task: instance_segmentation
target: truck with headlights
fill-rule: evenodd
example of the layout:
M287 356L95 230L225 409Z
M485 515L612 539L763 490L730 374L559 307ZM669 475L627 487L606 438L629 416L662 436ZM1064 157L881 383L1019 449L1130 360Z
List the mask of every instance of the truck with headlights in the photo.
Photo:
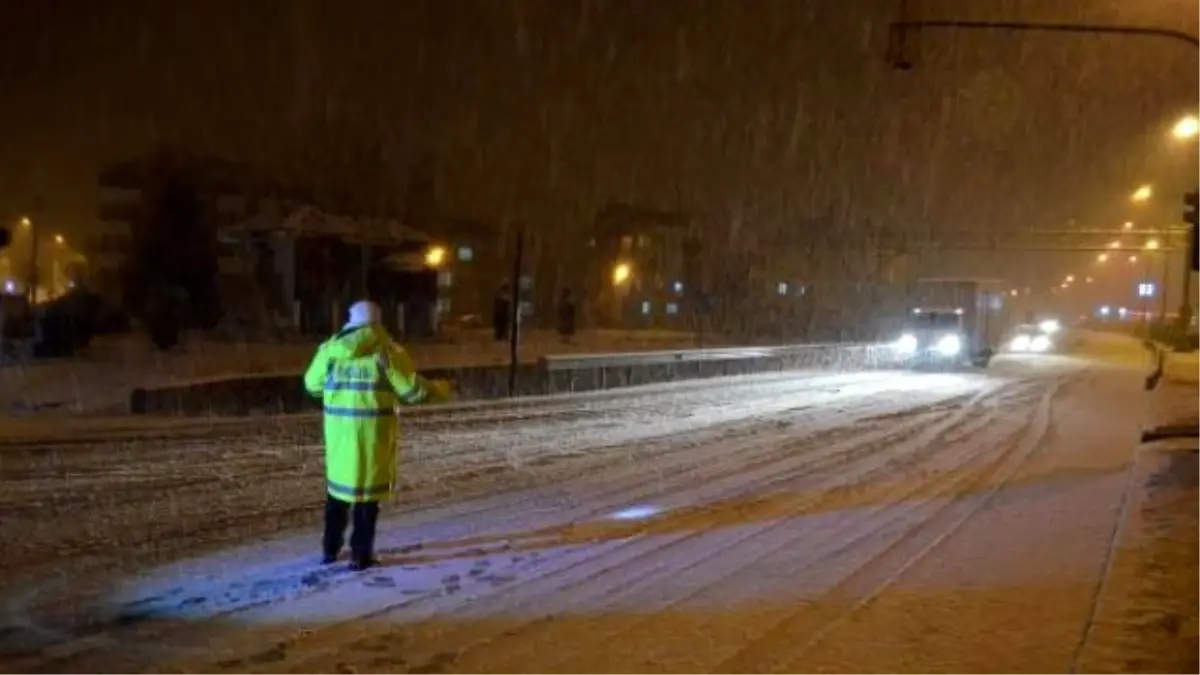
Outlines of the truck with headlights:
M904 327L893 343L894 354L905 366L938 366L954 368L966 366L986 367L996 352L1002 325L1003 293L993 288L997 282L972 279L921 279L909 288L909 298L912 304Z

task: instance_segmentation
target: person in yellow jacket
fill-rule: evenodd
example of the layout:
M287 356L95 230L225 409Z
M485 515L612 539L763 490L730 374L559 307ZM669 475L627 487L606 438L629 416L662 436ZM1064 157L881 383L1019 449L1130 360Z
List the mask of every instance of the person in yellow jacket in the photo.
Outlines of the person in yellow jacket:
M449 400L449 383L426 379L417 373L408 353L392 338L381 324L379 307L371 301L359 301L350 308L349 319L341 331L320 345L303 378L307 393L322 400L327 494L322 564L334 564L342 548L348 519L354 519L350 543L352 569L364 569L374 564L374 541L380 501L394 493L399 420L396 415L397 406Z

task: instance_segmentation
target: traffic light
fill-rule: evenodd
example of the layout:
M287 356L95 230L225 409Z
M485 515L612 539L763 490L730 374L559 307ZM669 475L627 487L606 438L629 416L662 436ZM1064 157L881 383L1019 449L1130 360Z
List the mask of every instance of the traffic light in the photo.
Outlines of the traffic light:
M1184 219L1189 225L1189 230L1188 232L1191 266L1192 271L1200 271L1200 260L1198 260L1197 239L1197 225L1200 214L1200 193L1193 191L1186 194L1184 201L1186 207L1184 211Z

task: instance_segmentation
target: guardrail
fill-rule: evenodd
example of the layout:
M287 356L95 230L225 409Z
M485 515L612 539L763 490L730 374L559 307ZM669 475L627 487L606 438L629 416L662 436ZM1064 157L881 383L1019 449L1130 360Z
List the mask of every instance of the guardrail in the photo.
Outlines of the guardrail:
M856 343L798 345L651 351L641 352L542 356L535 364L522 364L517 371L517 396L582 392L675 381L801 369L837 370L863 369L894 365L894 352L889 345ZM237 415L303 412L320 409L304 392L299 374L280 376L231 379L156 389L135 389L130 398L131 413L161 413L191 415ZM426 376L453 380L459 400L472 400L505 398L508 393L508 366L477 366L457 368L436 368L422 371Z
M889 345L873 343L829 343L817 344L656 351L648 352L544 356L538 362L538 369L542 376L542 385L544 393L558 393L596 390L699 378L742 375L796 369L864 369L894 364L894 352Z
M540 357L538 361L539 369L546 371L561 371L594 368L674 364L703 361L722 361L769 358L784 358L817 351L834 349L842 351L876 348L884 345L876 343L810 343L796 345L667 350L589 354L549 355Z

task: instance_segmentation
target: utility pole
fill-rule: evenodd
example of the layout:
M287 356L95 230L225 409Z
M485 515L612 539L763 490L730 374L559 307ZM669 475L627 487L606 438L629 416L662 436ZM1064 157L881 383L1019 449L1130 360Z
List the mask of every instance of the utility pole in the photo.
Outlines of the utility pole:
M36 306L36 291L39 281L39 224L40 219L37 213L33 213L31 217L23 219L23 224L28 223L30 242L30 267L27 294L28 296L29 310L32 314Z
M524 243L524 233L522 228L518 227L515 240L515 251L511 276L510 291L509 332L509 353L508 394L511 398L516 395L516 388L519 363L519 336L521 303L520 285L523 261Z
M1183 267L1183 304L1180 310L1180 317L1184 331L1192 326L1192 272L1195 268L1194 264L1190 265L1184 260ZM1188 245L1187 250L1192 257L1196 257L1196 229L1195 225L1188 227Z
M1185 333L1190 326L1193 310L1191 300L1191 274L1198 269L1197 248L1197 229L1200 218L1200 191L1191 191L1184 196L1185 209L1183 214L1184 220L1189 225L1188 234L1187 259L1183 268L1183 294L1177 321L1179 330Z

